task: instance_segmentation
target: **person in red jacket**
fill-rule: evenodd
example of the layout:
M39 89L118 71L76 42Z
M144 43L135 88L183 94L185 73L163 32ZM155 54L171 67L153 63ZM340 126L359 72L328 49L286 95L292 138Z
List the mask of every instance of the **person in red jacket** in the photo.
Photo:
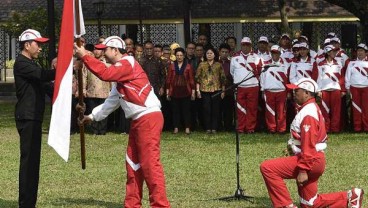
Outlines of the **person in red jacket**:
M101 44L95 45L96 48L104 50L106 61L112 64L108 68L104 63L91 56L87 55L86 50L82 47L75 46L76 54L84 63L90 71L103 81L107 81L114 82L111 92L105 102L93 109L91 114L86 116L79 122L88 123L94 120L99 121L105 118L120 106L124 110L126 118L132 119L127 149L126 158L127 179L126 186L126 195L124 207L128 208L133 207L141 207L142 194L144 181L146 182L149 192L150 207L170 207L166 194L165 182L163 168L160 159L160 138L163 126L163 117L160 109L161 105L159 100L155 94L146 74L140 65L133 57L126 54L124 41L119 36L110 36Z
M283 179L296 179L301 206L303 208L318 207L343 208L347 207L352 208L361 208L364 191L358 188L354 188L348 191L343 191L334 193L322 194L318 194L318 179L324 172L326 163L324 150L327 148L327 137L324 118L315 100L315 96L318 89L317 83L312 78L302 78L295 84L287 84L287 87L294 90L294 98L296 103L300 105L298 112L293 121L290 128L291 137L288 142L288 149L291 156L267 160L261 164L260 169L269 193L270 198L274 207L287 208L298 208L293 203L285 183Z
M192 67L189 63L185 58L185 50L180 47L175 49L174 56L175 54L176 59L169 67L168 71L168 75L166 81L166 90L167 100L171 101L172 109L173 123L174 129L173 133L177 135L180 122L182 117L184 121L185 131L186 134L190 134L191 119L190 106L190 101L195 99L195 88L194 75Z

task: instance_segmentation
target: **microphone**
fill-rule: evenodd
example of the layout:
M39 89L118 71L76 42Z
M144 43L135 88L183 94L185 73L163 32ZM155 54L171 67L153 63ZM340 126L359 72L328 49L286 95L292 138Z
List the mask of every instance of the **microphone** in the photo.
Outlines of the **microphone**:
M261 73L265 72L271 67L278 67L281 65L275 64L266 64L268 65L264 65L263 68L264 68L261 72Z

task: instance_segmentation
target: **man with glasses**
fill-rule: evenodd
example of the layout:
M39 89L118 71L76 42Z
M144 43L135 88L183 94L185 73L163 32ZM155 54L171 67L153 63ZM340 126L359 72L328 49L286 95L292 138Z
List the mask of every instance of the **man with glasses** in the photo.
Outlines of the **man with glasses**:
M120 105L124 111L127 118L132 118L126 157L126 164L127 174L125 207L141 207L142 194L143 190L143 183L146 182L149 192L150 207L171 207L167 199L163 169L160 159L160 140L163 124L163 117L160 109L161 105L159 100L155 94L147 76L140 65L133 57L126 54L124 41L119 36L110 36L101 44L94 46L104 50L106 61L112 65L108 68L104 63L91 56L87 55L84 47L79 47L75 44L76 54L86 65L88 69L101 79L115 83L108 97L103 104L93 109L92 114L84 116L80 123L89 123L94 120L99 121L105 118Z

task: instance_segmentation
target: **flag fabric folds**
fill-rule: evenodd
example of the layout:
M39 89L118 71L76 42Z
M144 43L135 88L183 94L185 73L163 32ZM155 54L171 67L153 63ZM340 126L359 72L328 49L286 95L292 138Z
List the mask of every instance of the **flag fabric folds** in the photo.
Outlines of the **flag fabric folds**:
M80 19L81 33L76 35L75 28L71 25L79 25L75 23L75 13L74 0L65 0L64 2L60 38L58 50L57 65L54 87L54 94L52 102L52 112L49 133L48 140L48 144L55 149L56 152L67 162L69 157L70 139L71 107L72 91L73 59L74 39L75 34L78 38L85 33L83 16L81 10L79 12L82 17ZM81 8L81 4L80 0L75 0L79 2L79 9Z

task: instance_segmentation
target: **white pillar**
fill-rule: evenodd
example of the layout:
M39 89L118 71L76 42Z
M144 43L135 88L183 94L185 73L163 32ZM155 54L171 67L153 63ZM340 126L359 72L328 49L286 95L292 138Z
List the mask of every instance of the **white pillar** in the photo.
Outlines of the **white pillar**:
M242 30L242 23L235 23L234 26L234 35L237 40L236 49L238 50L240 49L239 44L240 46L240 42L243 37Z
M121 38L122 34L126 34L126 25L119 25L119 35Z
M176 24L176 40L179 45L183 48L187 47L185 45L184 29L184 24Z

